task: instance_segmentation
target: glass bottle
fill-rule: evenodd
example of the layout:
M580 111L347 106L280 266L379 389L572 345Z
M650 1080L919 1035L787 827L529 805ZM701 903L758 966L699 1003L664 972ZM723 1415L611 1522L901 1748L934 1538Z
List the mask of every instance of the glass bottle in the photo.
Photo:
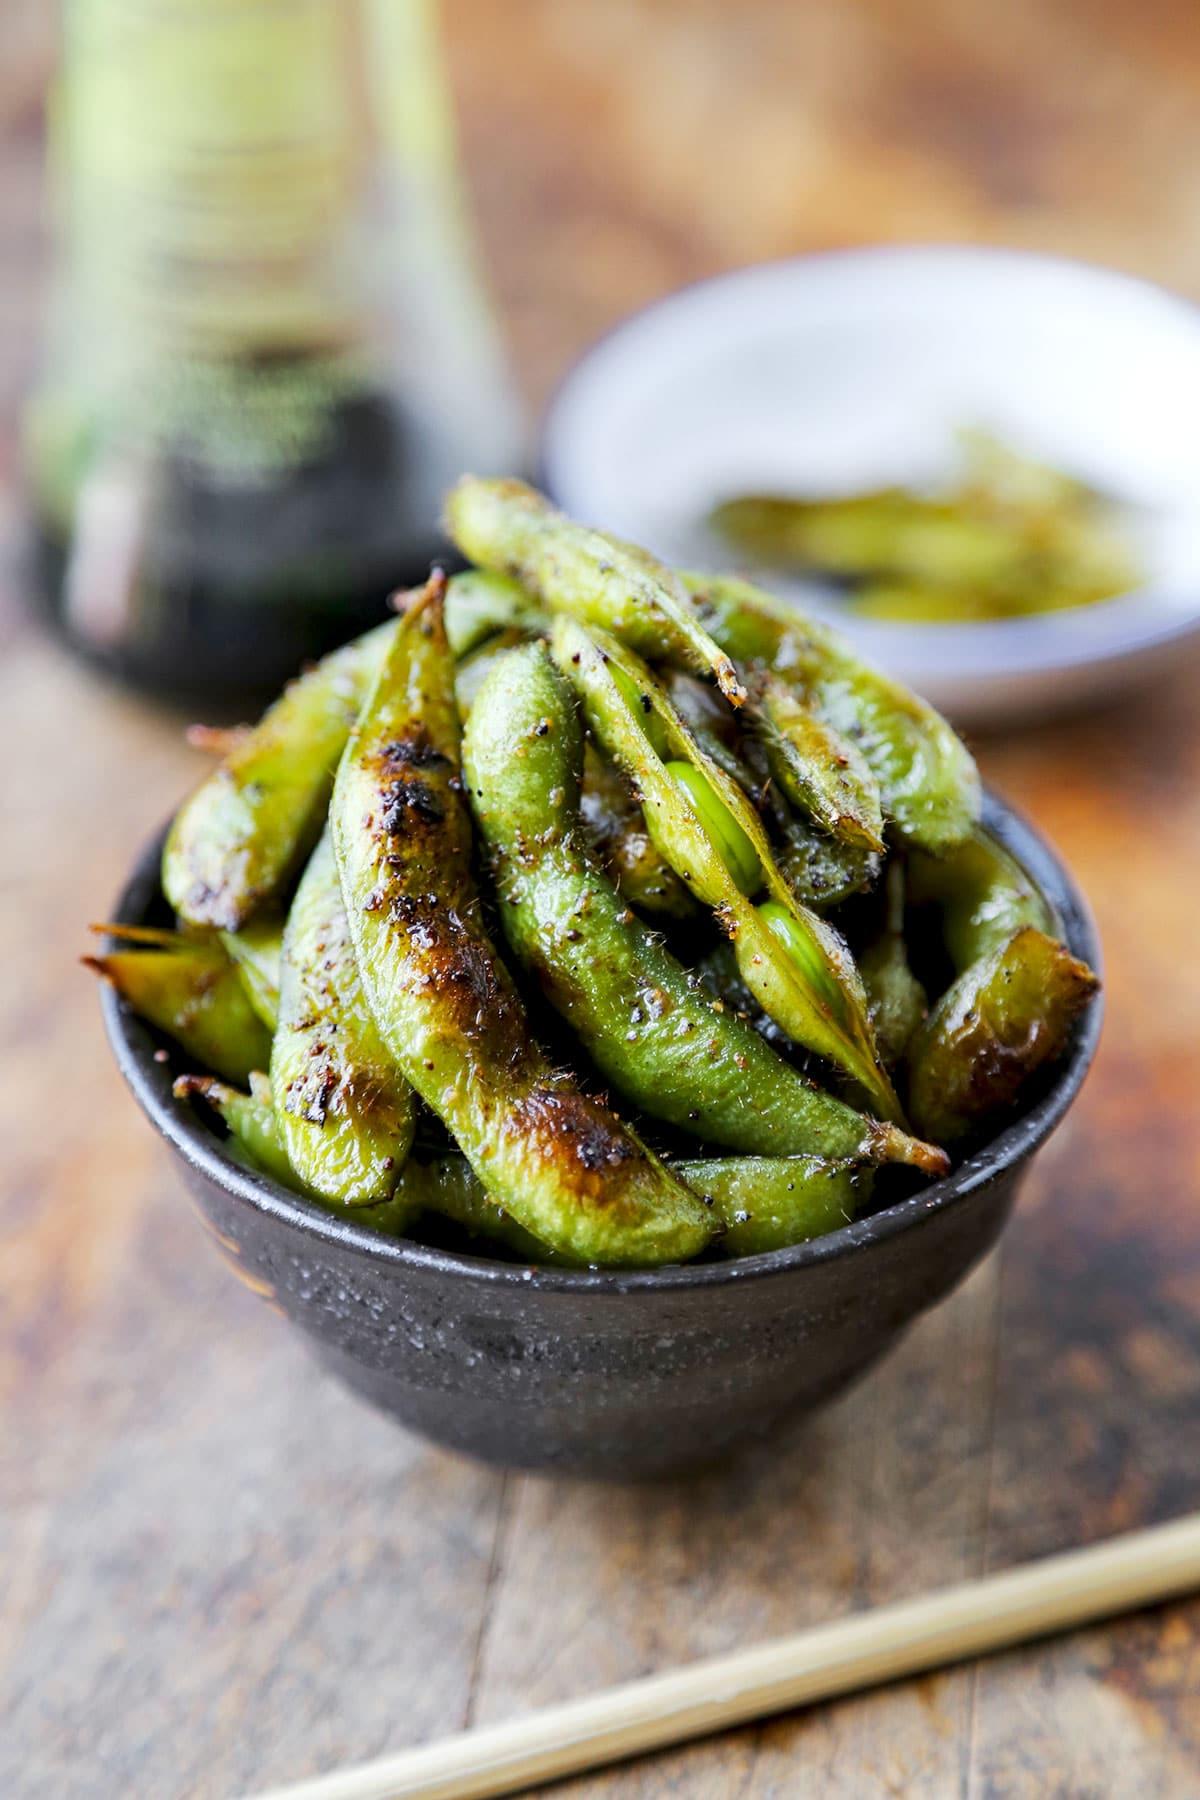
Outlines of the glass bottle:
M388 590L422 578L439 547L440 494L461 470L510 471L523 459L519 412L474 265L457 176L452 123L439 63L433 0L66 0L62 71L51 109L51 170L62 230L45 370L27 411L25 445L39 593L70 639L109 669L177 697L234 698L272 689L307 659L380 617Z

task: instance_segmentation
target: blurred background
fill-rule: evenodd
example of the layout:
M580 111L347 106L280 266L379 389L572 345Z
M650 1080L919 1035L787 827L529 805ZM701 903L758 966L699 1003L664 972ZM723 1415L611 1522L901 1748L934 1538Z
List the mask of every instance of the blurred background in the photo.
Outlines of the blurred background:
M1093 901L1107 951L1108 1037L1083 1099L1043 1158L1002 1252L804 1442L692 1488L596 1496L472 1470L401 1438L327 1388L254 1296L235 1289L201 1237L107 1057L89 979L74 963L144 840L201 771L172 713L71 658L34 612L21 424L44 367L52 261L45 132L60 31L46 0L0 0L0 708L6 848L0 891L7 966L4 1011L0 1505L13 1529L0 1581L3 1792L222 1794L638 1672L1200 1504L1200 1123L1195 896L1200 879L1200 725L1191 673L1167 671L1149 693L1067 720L976 740L984 774L1046 830ZM528 429L575 356L625 314L685 283L759 258L878 242L995 243L1090 258L1200 296L1200 44L1190 12L1168 0L805 0L444 0L442 41L482 279L498 331L497 396L512 375ZM1183 1605L1130 1626L769 1727L571 1793L787 1793L796 1757L817 1759L832 1793L1194 1793L1200 1613ZM562 1579L545 1604L547 1557Z

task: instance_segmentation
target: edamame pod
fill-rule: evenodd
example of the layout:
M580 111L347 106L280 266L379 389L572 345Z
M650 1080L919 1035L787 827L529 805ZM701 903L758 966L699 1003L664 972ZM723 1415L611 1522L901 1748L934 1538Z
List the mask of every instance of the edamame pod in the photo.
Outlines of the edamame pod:
M455 680L455 695L460 721L465 722L478 691L496 658L523 640L523 635L517 628L505 628L487 639L462 657L457 664Z
M342 890L364 988L385 1043L415 1088L446 1124L490 1195L539 1240L579 1261L643 1265L687 1258L703 1248L715 1229L711 1214L610 1109L556 1070L534 1041L521 1000L481 921L471 866L471 823L462 790L453 662L442 621L443 578L435 578L404 615L339 768L331 817Z
M850 1222L871 1194L875 1172L856 1163L801 1156L788 1158L743 1158L690 1160L677 1165L691 1187L712 1200L726 1227L718 1245L724 1255L738 1256L762 1253L822 1236Z
M509 575L546 608L610 630L648 656L672 654L690 666L711 671L734 705L744 700L744 688L731 659L705 632L677 576L646 553L565 518L531 487L517 480L464 478L450 491L445 504L445 527L461 551L484 568Z
M958 974L992 951L1025 924L1051 935L1058 935L1053 910L1018 863L991 834L980 826L960 845L939 858L917 853L910 858L908 876L909 897L914 905L933 904L939 913L942 939Z
M279 1003L279 971L283 932L282 920L273 916L263 916L249 921L240 931L219 933L221 942L238 969L255 1012L269 1030L273 1032L278 1019Z
M981 1127L1010 1107L1031 1075L1064 1051L1071 1025L1099 985L1093 972L1052 937L1033 926L1023 926L965 971L944 994L913 1041L910 1051L909 1103L917 1126L950 1143Z
M240 1161L330 1211L344 1215L346 1209L320 1192L307 1187L289 1160L269 1079L258 1071L250 1075L250 1093L245 1093L208 1076L182 1075L172 1085L176 1099L201 1098L220 1118L230 1134L231 1146ZM411 1189L403 1189L382 1202L353 1208L354 1223L367 1225L389 1236L402 1236L420 1210Z
M580 842L579 797L584 744L573 697L542 643L513 649L494 665L476 700L466 731L462 755L472 807L490 849L505 936L606 1078L621 1095L649 1114L702 1139L753 1154L779 1157L804 1153L885 1160L893 1151L893 1133L812 1085L733 1012L715 1009L699 983L632 912Z
M756 716L769 767L786 798L833 839L877 852L883 851L883 814L878 785L864 756L854 743L800 703L794 692L778 677L765 671L756 686Z
M194 924L236 931L280 891L320 835L338 760L368 684L395 632L392 620L330 655L292 683L252 730L246 733L176 814L163 850L162 890L180 918Z
M788 887L799 902L812 908L830 908L855 895L868 890L878 877L882 859L877 853L859 845L852 845L833 839L793 812L782 828L783 841L775 851L776 864Z
M964 840L978 819L982 795L976 766L964 744L935 710L904 687L865 664L836 632L739 578L688 574L683 577L706 629L736 660L763 664L794 689L799 700L859 750L878 782L885 815L907 841L936 853Z
M391 1194L412 1142L415 1114L413 1090L382 1042L360 981L330 836L326 830L312 854L293 901L286 924L280 969L279 1017L271 1049L270 1077L285 1153L304 1186L331 1201L355 1207L384 1200Z
M689 887L719 911L733 939L744 978L761 1005L799 1043L827 1057L861 1086L875 1109L892 1121L900 1109L889 1079L876 1061L861 983L845 945L825 923L795 900L774 860L760 821L736 782L709 757L673 708L652 674L631 651L608 634L588 631L572 619L559 617L551 637L556 660L581 697L589 725L606 752L624 768L641 795L648 825L658 844ZM707 815L722 808L749 840L759 857L761 882L776 909L790 921L791 941L785 945L741 888L721 856ZM631 708L611 674L620 668L646 698L665 729L673 756L694 766L712 791L711 806L702 811L673 779L647 737L639 708ZM931 1150L932 1167L941 1169L941 1156Z
M186 938L176 934L141 932L136 939L149 947L114 951L81 960L111 982L125 1001L142 1017L174 1039L190 1056L233 1081L245 1080L251 1069L265 1067L271 1045L267 1031L251 1006L237 969L219 942ZM114 926L115 935L131 935Z
M390 1236L403 1236L421 1212L434 1212L455 1222L472 1234L496 1239L532 1261L553 1261L552 1253L514 1222L488 1196L462 1155L452 1154L423 1161L411 1157L399 1173L394 1193L384 1202L354 1208L354 1220ZM251 1075L251 1093L244 1093L210 1077L184 1075L172 1085L176 1099L202 1098L219 1116L250 1166L330 1210L341 1211L327 1196L306 1187L288 1158L268 1079Z
M663 685L671 702L710 758L735 780L766 820L776 839L774 854L777 867L797 901L812 907L828 907L870 887L878 875L881 859L870 837L832 836L796 806L797 784L790 778L782 783L764 744L767 734L760 708L734 715L713 689L678 671L666 671ZM828 734L823 747L831 759L839 755L840 737L816 721L816 730ZM738 726L743 719L755 728L754 735L739 735Z
M677 1170L697 1195L704 1195L727 1229L720 1246L729 1255L753 1254L812 1238L847 1223L870 1194L873 1174L856 1163L823 1161L815 1157L706 1159L681 1162ZM488 1195L463 1155L451 1154L423 1161L411 1158L400 1175L395 1196L379 1205L355 1209L354 1220L391 1236L402 1236L422 1212L431 1212L451 1220L471 1235L497 1241L534 1265L566 1261L518 1225ZM306 1194L287 1161L269 1091L244 1094L211 1077L181 1076L173 1086L177 1099L201 1098L220 1116L243 1159L252 1168L326 1206L320 1195Z
M903 862L894 861L887 870L885 893L885 919L879 935L859 956L859 966L867 993L876 1042L887 1067L892 1068L901 1060L909 1043L926 1016L928 1003L925 991L910 967L904 931L905 873Z
M850 577L870 573L897 573L938 585L988 584L1017 578L1029 555L1028 547L1005 520L967 515L959 504L894 488L843 498L812 500L771 496L747 496L724 504L711 515L712 526L754 557L777 567L818 570Z
M447 638L455 658L461 661L499 632L510 629L526 632L544 629L546 617L536 602L516 580L484 569L470 569L454 575L448 583L445 602L445 623Z
M673 919L686 919L697 911L695 900L650 838L640 805L625 778L589 743L585 747L580 805L583 828L591 846L626 900L642 912Z
M186 1074L176 1078L172 1090L176 1100L201 1099L217 1113L250 1166L300 1193L304 1190L287 1156L271 1101L269 1083L262 1089L245 1093L214 1077Z

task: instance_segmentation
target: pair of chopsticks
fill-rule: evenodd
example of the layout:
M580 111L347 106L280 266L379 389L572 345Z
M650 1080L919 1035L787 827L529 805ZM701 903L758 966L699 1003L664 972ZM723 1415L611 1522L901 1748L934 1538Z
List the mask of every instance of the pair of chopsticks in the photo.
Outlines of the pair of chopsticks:
M859 1614L761 1645L632 1682L498 1726L480 1728L258 1796L258 1800L482 1800L514 1793L795 1708L1047 1636L1200 1589L1200 1512L1173 1523L1127 1534L1075 1551Z

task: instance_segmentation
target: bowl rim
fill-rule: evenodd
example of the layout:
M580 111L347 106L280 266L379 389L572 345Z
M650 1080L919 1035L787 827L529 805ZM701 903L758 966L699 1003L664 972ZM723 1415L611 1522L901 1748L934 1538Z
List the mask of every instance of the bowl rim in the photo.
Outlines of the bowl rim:
M1148 581L1085 606L1013 618L930 622L846 621L839 628L853 628L857 643L886 663L918 642L921 653L952 665L955 677L995 673L996 659L1002 658L1004 676L1088 666L1157 650L1200 633L1200 601L1180 611L1162 584ZM1086 282L1095 281L1130 300L1156 298L1189 315L1200 330L1200 306L1182 292L1140 274L1090 259L1009 245L918 239L839 246L743 263L689 280L620 316L575 355L553 385L540 412L535 463L536 484L558 505L565 504L555 470L562 457L556 446L578 380L593 360L654 316L711 293L825 269L868 269L876 262L931 261L947 266L990 265L1051 271Z
M171 1065L156 1058L157 1038L108 983L102 983L101 1005L104 1024L119 1070L155 1129L191 1169L250 1210L290 1226L318 1243L396 1268L461 1278L471 1284L584 1295L680 1290L789 1275L912 1230L934 1213L964 1204L1031 1156L1052 1133L1077 1095L1094 1057L1102 1028L1103 990L1098 988L1076 1024L1068 1053L1055 1079L1034 1103L948 1175L888 1207L806 1242L739 1258L638 1269L574 1269L511 1262L387 1236L322 1209L274 1181L235 1162L189 1104L173 1098ZM1014 809L985 788L982 821L1015 857L1056 909L1068 947L1101 974L1100 948L1095 924L1084 897L1051 845ZM160 893L159 872L166 825L144 847L111 915L116 924L140 924Z

